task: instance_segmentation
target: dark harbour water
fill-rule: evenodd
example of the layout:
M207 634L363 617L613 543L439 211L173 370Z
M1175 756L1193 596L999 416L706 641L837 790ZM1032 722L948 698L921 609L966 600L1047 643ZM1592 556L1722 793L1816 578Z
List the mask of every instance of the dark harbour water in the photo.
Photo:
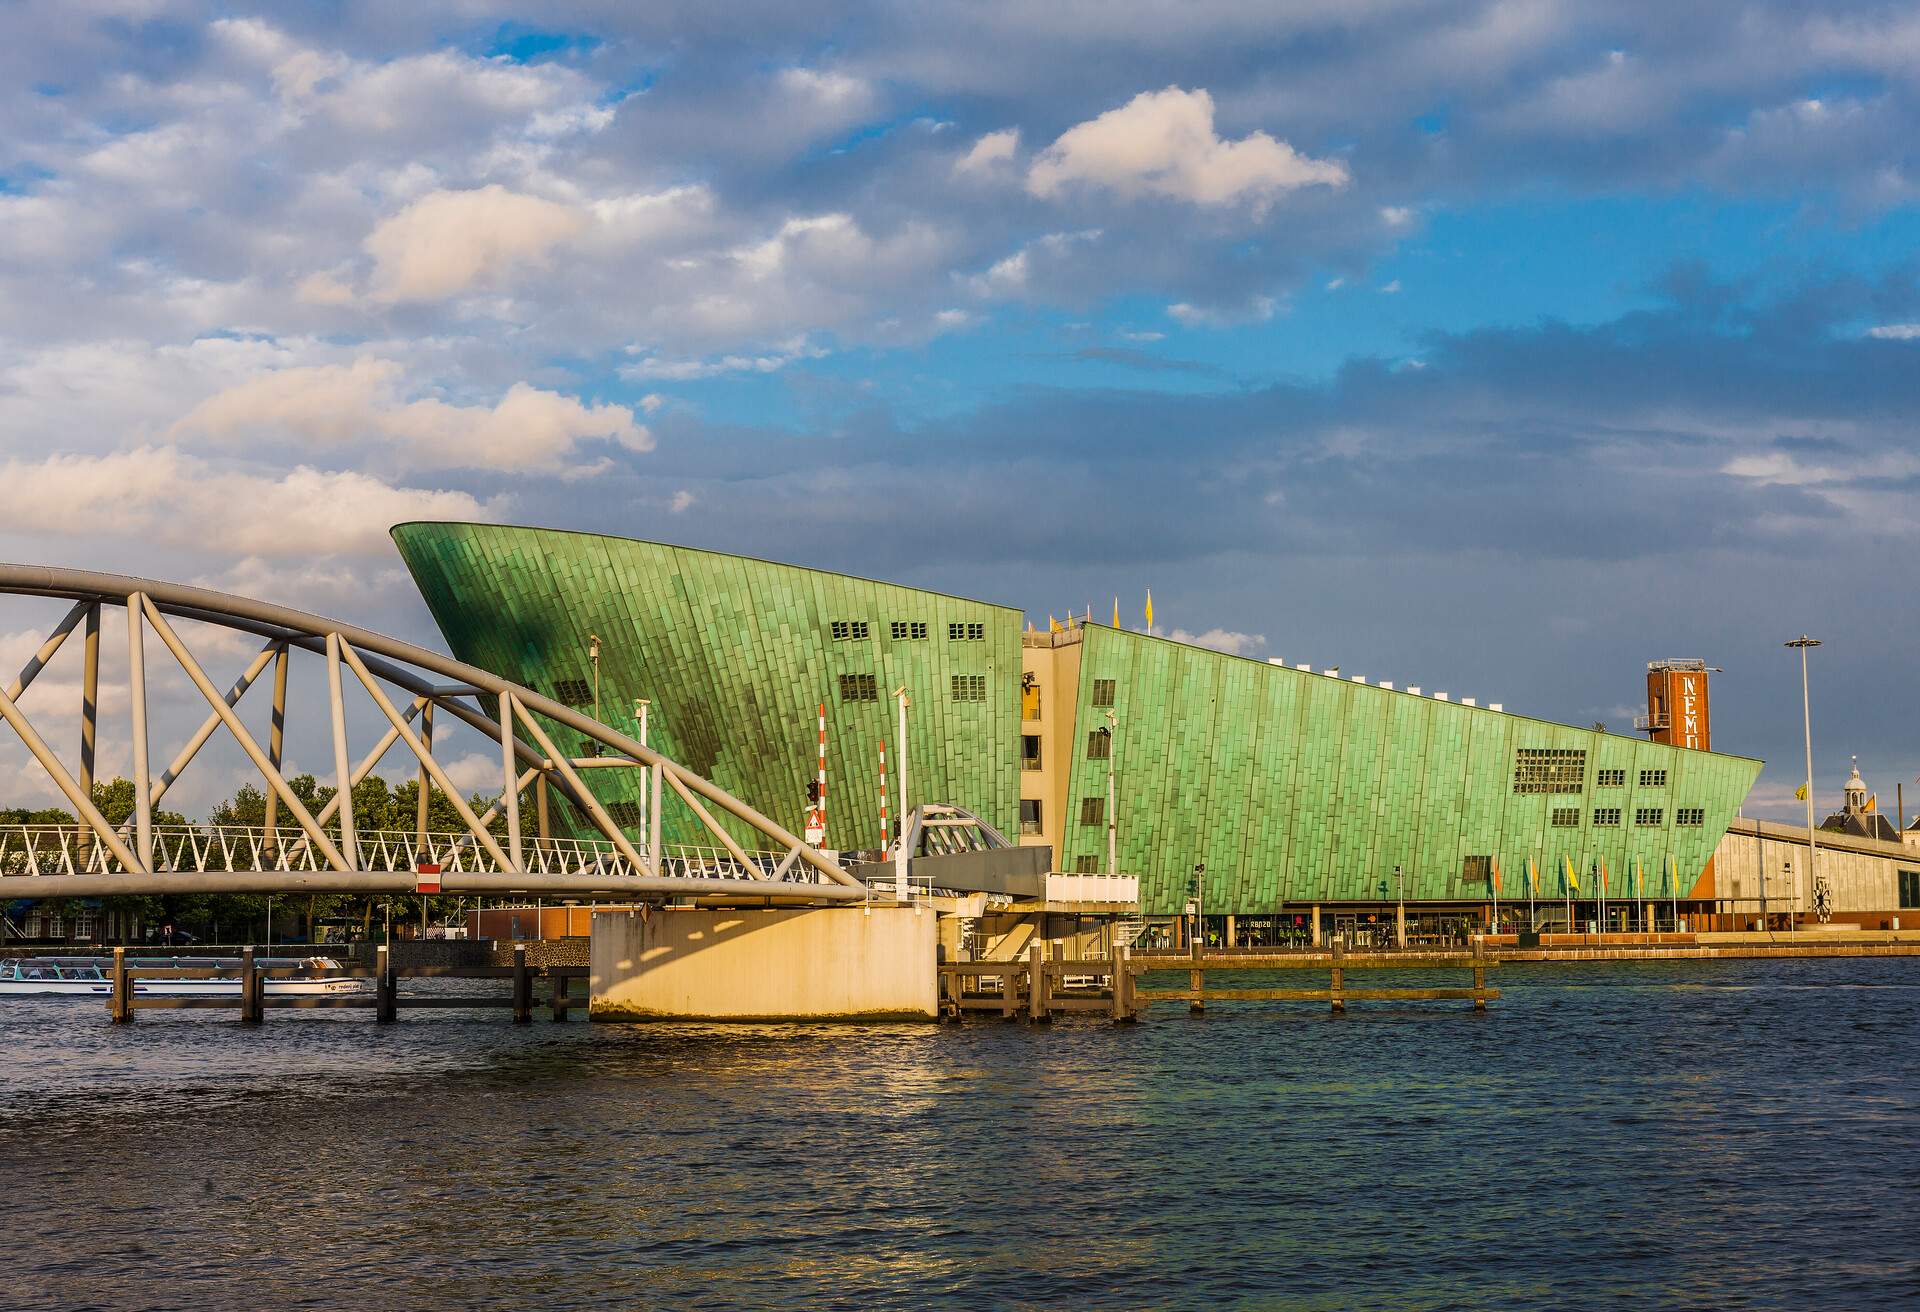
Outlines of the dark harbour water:
M13 1000L0 1005L1 1304L7 1308L942 1307L1548 1308L1920 1307L1920 959L1501 967L1502 1000L1478 1018L1461 1004L1355 1004L1343 1020L1304 1006L1225 1004L1199 1020L1163 1007L1145 1024L732 1028L510 1025L500 1013L415 1013L379 1029L363 1014L277 1013L249 1032L224 1013L151 1013L115 1029L93 1001Z

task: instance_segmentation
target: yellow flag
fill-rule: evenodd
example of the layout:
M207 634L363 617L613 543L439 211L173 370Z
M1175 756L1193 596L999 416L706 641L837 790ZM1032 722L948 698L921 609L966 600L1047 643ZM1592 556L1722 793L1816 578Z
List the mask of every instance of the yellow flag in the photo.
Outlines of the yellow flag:
M1576 894L1579 890L1577 874L1570 857L1564 857L1567 886Z
M1795 800L1805 800L1808 796L1808 785L1804 783L1796 789L1794 793Z
M1113 601L1112 622L1112 627L1117 630L1121 627L1120 610L1116 593Z
M1144 616L1148 632L1152 631L1154 620L1154 610L1150 587L1147 592Z
M1644 875L1642 859L1636 856L1634 869L1635 875L1635 885L1636 897L1644 897Z
M1863 809L1864 813L1874 813L1877 808L1877 794L1872 794L1869 798Z
M1061 627L1057 619L1050 614L1049 619L1049 633L1057 633L1061 631Z
M1537 863L1531 856L1526 859L1526 869L1528 877L1530 890L1537 892L1538 883L1537 872Z

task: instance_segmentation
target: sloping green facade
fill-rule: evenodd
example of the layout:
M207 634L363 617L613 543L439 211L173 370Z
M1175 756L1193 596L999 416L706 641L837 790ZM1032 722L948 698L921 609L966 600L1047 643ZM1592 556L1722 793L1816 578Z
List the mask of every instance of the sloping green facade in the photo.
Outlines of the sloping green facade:
M1673 855L1685 898L1761 769L1759 761L1676 748L1300 671L1142 635L1092 625L1084 632L1077 724L1098 725L1107 709L1093 704L1097 681L1113 681L1119 867L1143 877L1142 904L1151 912L1179 908L1194 864L1205 862L1208 912L1270 913L1285 903L1393 900L1398 865L1409 901L1483 901L1492 893L1476 857L1497 858L1505 900L1527 897L1526 858L1537 862L1540 898L1559 899L1565 892L1564 858L1573 860L1581 897L1594 897L1599 862L1608 866L1610 898L1633 897L1634 860L1642 862L1647 897L1668 897L1667 857ZM1082 822L1082 799L1106 796L1108 762L1088 759L1082 733L1068 799L1064 869L1087 857L1105 869L1105 824ZM1583 753L1578 792L1516 792L1516 753L1540 749ZM1618 824L1595 824L1596 808L1620 811ZM1681 808L1700 810L1699 824L1679 825ZM1620 771L1623 784L1602 786L1602 771ZM1554 812L1574 812L1576 824L1554 825Z
M1505 899L1526 897L1526 859L1537 862L1540 898L1561 898L1569 857L1589 898L1604 859L1613 898L1633 897L1634 860L1643 863L1648 897L1668 896L1667 856L1674 857L1684 898L1760 769L1753 759L1679 749L1327 677L1096 625L1084 629L1075 720L1050 751L1073 751L1057 869L1106 868L1105 817L1083 816L1083 801L1106 798L1107 761L1087 759L1087 730L1106 722L1095 692L1113 682L1119 869L1142 876L1142 909L1157 915L1180 907L1193 865L1205 862L1208 912L1262 913L1307 902L1392 901L1400 866L1408 901L1482 901L1491 894L1482 858L1498 859ZM829 704L829 847L876 847L880 836L874 784L881 739L894 752L892 689L905 685L912 699L911 796L964 805L1010 834L1017 831L1020 790L1021 613L1008 608L792 566L621 538L491 525L424 523L397 526L393 536L455 655L569 702L591 681L587 635L602 637L602 718L630 724L634 697L652 700L651 742L799 833L815 761L817 704ZM1527 791L1515 776L1521 752L1562 751L1561 792ZM623 772L601 771L591 781L609 803L632 800ZM1596 823L1596 810L1619 810L1618 824ZM699 841L671 827L667 841Z
M1018 819L1020 611L940 594L706 551L584 533L459 523L413 523L396 526L392 536L455 656L561 700L584 705L581 686L591 687L588 635L601 637L601 714L605 722L632 730L635 698L650 699L649 742L663 753L755 806L797 834L804 832L808 783L817 771L817 706L828 704L828 846L844 849L878 847L882 836L876 800L880 742L894 755L896 712L892 691L905 685L913 702L909 768L913 793L968 807L1008 832ZM590 781L598 796L613 804L637 800L625 772L600 771ZM662 810L668 843L706 841L679 807ZM871 676L872 700L842 700L841 675ZM865 623L865 637L834 638L834 623ZM985 679L960 691L981 700L955 700L954 675Z

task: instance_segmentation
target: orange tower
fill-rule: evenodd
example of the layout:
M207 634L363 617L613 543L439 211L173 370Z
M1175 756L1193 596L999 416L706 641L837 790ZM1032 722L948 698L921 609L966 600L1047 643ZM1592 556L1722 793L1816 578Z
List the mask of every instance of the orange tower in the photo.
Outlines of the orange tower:
M1653 742L1699 750L1711 750L1708 678L1713 671L1698 659L1670 659L1648 663L1647 671L1647 715L1636 717L1635 728L1647 731Z

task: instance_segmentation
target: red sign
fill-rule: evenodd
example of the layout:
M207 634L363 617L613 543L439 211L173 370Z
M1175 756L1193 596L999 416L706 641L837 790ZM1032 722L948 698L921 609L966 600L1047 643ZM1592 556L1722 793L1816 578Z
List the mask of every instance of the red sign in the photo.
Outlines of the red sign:
M416 891L425 894L437 894L441 892L441 884L440 880L441 868L437 863L419 862L416 866Z

